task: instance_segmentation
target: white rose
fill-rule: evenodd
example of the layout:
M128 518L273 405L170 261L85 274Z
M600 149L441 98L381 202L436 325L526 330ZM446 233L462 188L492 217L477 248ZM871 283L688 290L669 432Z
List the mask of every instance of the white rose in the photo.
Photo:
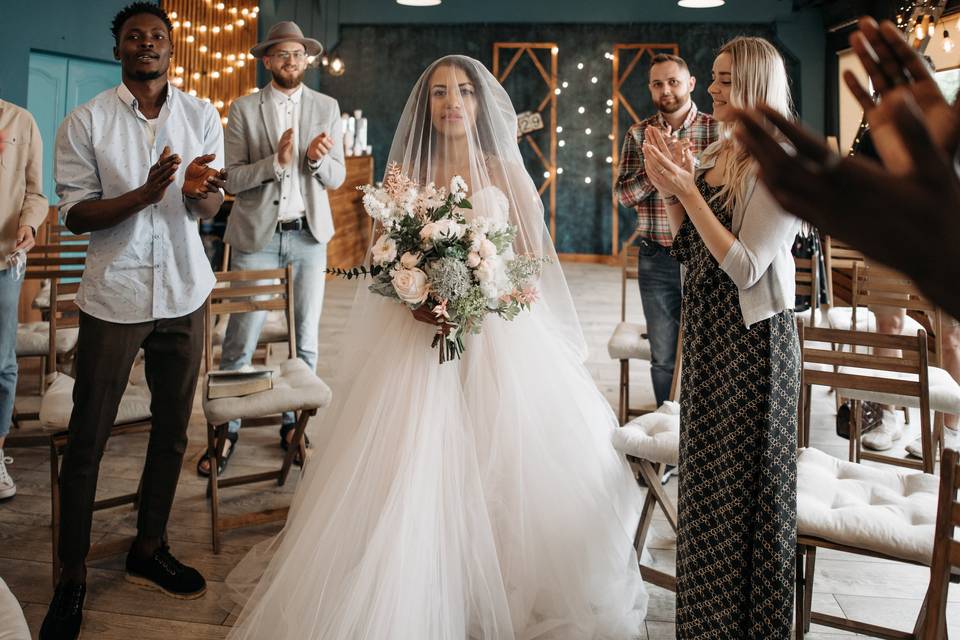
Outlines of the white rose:
M481 261L481 257L478 253L471 251L468 255L466 259L466 263L469 268L477 268Z
M372 257L374 262L382 266L394 260L397 254L397 246L395 240L384 234L377 240L372 249Z
M419 236L423 242L431 239L435 235L437 228L437 223L433 222L428 222L420 229Z
M428 279L426 273L416 267L411 269L396 269L393 273L392 284L399 298L404 302L411 305L419 305L425 301L429 293Z
M496 275L496 264L489 260L481 260L474 272L478 281L481 283L492 282Z
M460 238L464 235L465 231L464 227L455 221L450 219L442 219L433 224L435 225L431 238L435 242L444 239L448 239Z
M461 176L455 175L451 180L450 186L450 190L451 194L465 194L468 189L466 182Z
M409 269L413 269L419 264L422 254L418 252L418 253L405 252L401 258L400 262L403 268Z
M481 258L489 258L497 254L497 250L495 245L487 238L483 238L480 242L477 252L478 252Z

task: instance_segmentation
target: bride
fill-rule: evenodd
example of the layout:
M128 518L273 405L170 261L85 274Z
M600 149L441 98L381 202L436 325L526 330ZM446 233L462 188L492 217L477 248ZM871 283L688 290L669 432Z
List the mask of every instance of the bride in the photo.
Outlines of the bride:
M478 61L460 55L440 59L425 71L409 96L389 156L413 180L448 185L454 176L462 176L470 186L471 216L500 217L519 227L515 251L550 257L540 283L541 300L510 323L489 315L480 335L467 338L463 359L440 364L430 344L436 330L428 316L413 316L404 306L360 288L347 326L333 402L322 425L321 454L308 463L282 533L254 548L227 578L236 598L246 604L229 639L380 640L630 639L640 635L648 603L631 540L639 517L639 491L627 465L609 443L617 419L582 363L586 350L570 296L544 224L541 199L524 167L517 143L517 115L504 89Z

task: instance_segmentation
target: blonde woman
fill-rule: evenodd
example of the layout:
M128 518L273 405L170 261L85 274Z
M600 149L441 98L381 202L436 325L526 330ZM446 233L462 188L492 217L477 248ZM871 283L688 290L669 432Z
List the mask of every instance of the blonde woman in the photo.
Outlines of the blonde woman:
M756 178L756 165L732 136L735 110L765 103L787 116L790 111L789 87L783 60L775 48L762 38L738 37L722 47L714 63L710 88L714 116L720 123L722 138L704 151L698 168L690 149L672 144L658 131L650 129L644 151L651 180L665 198L674 239L672 252L684 266L683 304L684 327L682 373L678 555L677 560L677 638L727 638L786 639L790 637L796 529L796 413L799 379L799 348L793 314L794 266L790 248L800 223L781 208Z

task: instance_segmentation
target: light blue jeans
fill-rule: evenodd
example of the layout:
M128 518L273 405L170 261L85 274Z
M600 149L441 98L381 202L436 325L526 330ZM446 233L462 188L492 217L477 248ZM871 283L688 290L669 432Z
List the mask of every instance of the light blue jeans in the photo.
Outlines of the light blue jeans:
M298 357L315 372L317 363L318 329L325 288L326 244L317 242L308 229L296 231L277 232L262 250L250 253L234 250L231 259L231 271L285 268L289 264L293 269L295 312L294 325ZM221 370L234 370L250 364L266 317L267 312L231 313L222 349ZM294 423L294 412L283 413L283 425ZM228 429L232 434L240 430L240 420L230 422Z
M16 356L16 337L18 325L18 304L22 280L15 279L13 270L8 268L0 271L0 439L9 433L11 426L17 385L18 371Z

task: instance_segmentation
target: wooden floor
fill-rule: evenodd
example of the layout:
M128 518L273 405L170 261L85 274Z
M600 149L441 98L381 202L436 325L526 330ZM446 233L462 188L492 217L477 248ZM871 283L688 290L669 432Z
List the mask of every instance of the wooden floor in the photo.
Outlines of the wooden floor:
M279 524L226 532L222 553L213 556L210 544L209 510L204 495L205 485L193 469L205 445L205 426L198 401L190 425L190 441L169 528L172 550L183 562L198 567L208 580L209 592L197 601L180 601L139 589L123 580L123 555L91 564L84 622L84 637L102 640L190 638L194 639L223 638L233 620L224 591L224 577L251 545L279 531ZM35 638L50 597L49 462L46 448L6 450L15 460L8 468L19 486L16 498L0 505L0 574L21 602ZM818 610L909 630L922 600L929 573L924 569L878 560L864 560L829 551L819 551L814 603ZM620 274L617 268L597 265L564 264L590 347L589 370L606 397L615 407L618 364L607 357L606 342L619 317ZM109 442L100 476L100 497L135 488L144 459L145 435L117 437ZM320 329L320 375L329 378L352 297L352 284L334 280L329 285ZM278 464L280 453L274 428L247 429L227 474L259 470ZM288 504L299 478L296 470L284 489L268 483L226 490L223 505L226 513ZM845 458L847 442L833 435L833 398L820 389L814 398L812 444L833 455ZM651 585L645 637L651 640L674 638L674 595ZM95 515L93 541L108 540L135 532L135 513L125 506ZM648 561L672 572L676 547L665 521L659 519L650 538ZM632 393L636 404L652 403L648 365L634 364ZM949 615L951 637L960 637L960 588L951 585ZM26 377L21 381L21 411L36 405L36 378ZM816 627L807 637L813 640L853 635ZM629 306L635 318L641 316L639 297L631 288ZM669 482L668 491L676 498L677 481Z

